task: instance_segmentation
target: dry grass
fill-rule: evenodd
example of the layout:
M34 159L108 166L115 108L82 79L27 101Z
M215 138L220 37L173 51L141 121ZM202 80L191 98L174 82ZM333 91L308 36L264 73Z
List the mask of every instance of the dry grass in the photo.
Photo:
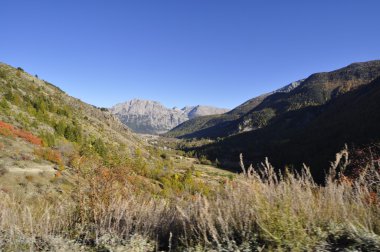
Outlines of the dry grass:
M230 183L213 201L200 197L195 204L181 210L186 221L188 230L194 230L192 240L196 240L205 247L230 248L231 251L246 248L282 249L296 251L327 248L334 245L334 234L341 232L347 232L355 236L373 237L372 241L379 249L380 243L378 235L380 231L379 204L371 200L374 191L364 176L356 181L351 185L343 183L338 179L328 178L327 186L321 187L316 185L313 181L307 168L300 175L289 173L283 177L277 178L272 167L268 163L264 163L262 174L253 174L249 177ZM356 246L365 246L367 240L361 242L350 241ZM345 244L340 244L350 246L349 242Z
M336 170L343 170L346 164L344 155L341 153L340 161L333 164L333 168L326 180L326 185L320 186L314 183L306 166L301 173L288 172L278 175L267 161L255 169L247 169L246 173L227 183L213 188L213 193L207 196L197 194L190 197L174 197L170 199L136 189L132 184L134 178L124 169L112 169L98 168L80 175L77 186L71 195L67 195L60 198L35 198L31 195L18 199L0 191L0 250L55 250L59 247L64 247L70 250L110 249L124 251L154 251L158 250L175 251L262 251L273 250L298 251L313 250L326 251L343 248L372 251L380 250L380 206L379 202L380 180L378 168L369 164L356 180L348 180Z
M6 174L7 172L8 174L8 169L6 168L4 164L0 163L0 177Z

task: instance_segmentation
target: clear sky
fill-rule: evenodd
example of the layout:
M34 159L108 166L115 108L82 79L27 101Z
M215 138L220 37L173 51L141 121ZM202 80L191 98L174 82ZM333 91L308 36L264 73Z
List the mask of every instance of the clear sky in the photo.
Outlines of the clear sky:
M201 104L232 108L255 96L275 89L316 72L333 70L353 62L380 59L380 0L317 0L313 1L299 0L258 1L250 0L106 0L66 0L62 1L42 0L2 0L0 6L0 61L26 70L58 86L71 95L98 106L109 107L116 103L135 98L157 100L169 107Z

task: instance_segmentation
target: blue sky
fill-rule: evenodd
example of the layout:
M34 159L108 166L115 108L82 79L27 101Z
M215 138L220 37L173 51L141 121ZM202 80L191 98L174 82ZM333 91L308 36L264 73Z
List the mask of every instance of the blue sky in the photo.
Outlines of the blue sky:
M255 96L275 89L316 72L333 70L353 62L380 59L380 1L321 0L311 1L195 0L146 0L124 1L67 0L63 1L39 0L2 0L1 4L0 61L23 69L57 85L69 94L94 105L108 107L116 103L135 98L158 100L168 107L201 104L232 108Z

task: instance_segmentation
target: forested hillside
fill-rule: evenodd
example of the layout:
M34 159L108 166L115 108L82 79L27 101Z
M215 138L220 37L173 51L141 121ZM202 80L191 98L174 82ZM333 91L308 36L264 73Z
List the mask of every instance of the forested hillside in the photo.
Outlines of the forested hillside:
M343 68L329 72L313 74L307 78L293 83L271 93L262 95L246 102L227 113L219 116L205 117L197 118L184 123L178 126L166 134L166 136L185 138L212 138L225 137L243 132L252 131L267 127L278 117L289 111L294 111L309 107L322 105L330 100L334 99L347 92L353 90L362 85L367 84L380 75L380 61L368 61L370 62L355 63Z

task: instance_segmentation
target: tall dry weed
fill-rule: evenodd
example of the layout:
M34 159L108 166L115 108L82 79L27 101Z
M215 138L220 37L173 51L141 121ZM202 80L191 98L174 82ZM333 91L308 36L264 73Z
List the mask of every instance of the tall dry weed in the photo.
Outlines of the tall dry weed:
M134 247L146 251L164 250L177 251L241 251L284 250L288 251L329 250L344 248L360 250L380 250L380 235L379 172L376 166L367 166L357 178L346 181L343 169L349 160L346 154L342 154L332 165L324 186L318 185L313 181L309 168L305 166L299 173L286 170L283 174L276 173L267 158L259 167L249 168L237 178L219 186L214 185L212 194L207 195L197 194L192 197L177 196L168 198L137 187L135 181L140 177L129 172L127 168L110 168L96 167L78 176L78 184L69 197L52 200L48 198L35 199L31 196L22 198L13 197L1 192L0 213L1 249L18 250L36 249L38 245L53 248L55 239L72 244L79 244L87 249L98 248L133 250ZM241 157L242 167L244 163Z

